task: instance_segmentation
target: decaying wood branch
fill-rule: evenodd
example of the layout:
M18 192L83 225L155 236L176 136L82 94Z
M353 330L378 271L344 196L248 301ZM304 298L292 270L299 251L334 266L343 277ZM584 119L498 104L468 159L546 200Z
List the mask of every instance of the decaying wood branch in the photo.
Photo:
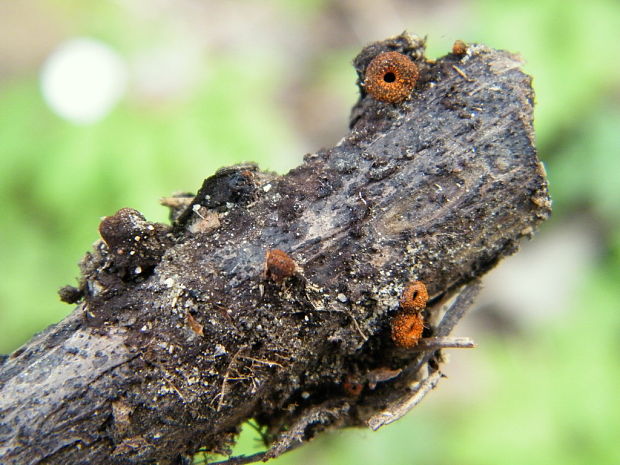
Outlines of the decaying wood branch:
M5 464L123 464L182 463L198 450L225 452L233 443L241 423L251 418L261 427L271 448L257 459L275 457L326 429L359 425L377 428L401 416L441 379L442 347L473 345L471 341L445 339L475 295L477 280L503 257L516 251L521 237L529 237L550 212L545 176L533 144L531 79L521 72L518 57L478 45L435 61L425 59L423 40L403 35L367 46L353 62L363 83L365 66L380 52L397 51L412 57L420 72L411 97L400 103L377 102L360 87L361 96L352 113L350 133L336 146L306 156L302 165L283 176L262 172L253 164L224 168L206 180L196 196L165 198L174 218L171 226L149 223L136 210L124 209L101 222L101 240L82 261L79 288L64 288L62 298L80 304L69 317L38 335L3 361L0 367L0 461ZM390 320L398 310L403 286L414 279L425 282L430 293L424 337L432 338L411 349L396 348L390 337ZM295 261L291 268L279 258L266 269L266 252L280 248Z

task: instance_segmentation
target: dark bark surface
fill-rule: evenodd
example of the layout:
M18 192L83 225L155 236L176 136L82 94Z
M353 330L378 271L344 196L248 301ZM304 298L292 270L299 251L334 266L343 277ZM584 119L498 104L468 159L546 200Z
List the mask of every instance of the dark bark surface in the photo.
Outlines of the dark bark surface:
M178 463L198 450L224 451L233 443L240 424L253 417L273 447L264 457L276 456L327 428L368 424L375 429L406 408L415 390L439 379L443 355L429 343L410 350L395 347L390 337L390 320L398 310L400 293L410 280L422 280L432 296L425 313L425 338L446 336L473 298L472 284L503 257L516 251L521 237L528 237L551 212L544 171L537 158L533 140L531 79L520 71L520 59L508 53L471 45L464 57L450 54L436 61L424 59L424 42L404 35L368 46L354 62L361 81L366 64L381 51L396 50L411 55L421 71L412 97L400 104L378 102L363 93L353 110L350 133L336 146L306 156L303 164L283 176L261 172L252 164L223 169L206 179L196 197L166 199L175 219L172 226L149 223L135 210L125 209L101 222L102 239L83 260L79 290L64 289L64 300L82 300L72 314L10 355L0 367L0 462L7 464L123 464ZM283 249L297 262L296 274L279 282L265 276L265 253L271 249ZM444 317L447 300L460 295Z

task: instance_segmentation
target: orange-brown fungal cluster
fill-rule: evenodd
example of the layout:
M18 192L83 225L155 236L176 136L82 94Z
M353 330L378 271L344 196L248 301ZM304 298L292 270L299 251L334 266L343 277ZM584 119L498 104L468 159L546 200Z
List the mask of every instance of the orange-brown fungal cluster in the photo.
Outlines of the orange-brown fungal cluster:
M425 284L419 281L416 281L409 284L405 289L401 297L401 311L391 320L391 336L393 341L396 346L406 348L414 347L418 342L422 335L424 327L424 321L422 313L428 300L428 294Z
M407 286L403 292L400 303L402 309L407 312L418 312L423 310L426 306L429 296L425 285L420 281L414 281Z
M408 348L414 347L418 342L422 335L424 327L424 321L421 313L411 313L401 312L392 319L391 326L391 333L394 344L399 347Z
M376 56L366 68L364 81L363 85L366 91L376 100L384 102L397 103L401 102L407 98L414 88L419 75L418 66L407 56L397 52L385 52Z
M279 282L294 275L297 269L297 266L294 260L285 252L279 249L273 249L266 252L266 276L276 282Z
M460 40L456 40L453 45L452 49L452 53L455 55L461 56L466 54L467 50L467 45L464 41Z

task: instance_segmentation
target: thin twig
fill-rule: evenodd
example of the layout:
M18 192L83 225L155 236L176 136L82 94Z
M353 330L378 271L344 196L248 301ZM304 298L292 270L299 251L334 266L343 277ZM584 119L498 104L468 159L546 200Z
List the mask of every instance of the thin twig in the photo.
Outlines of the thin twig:
M257 453L250 455L242 455L234 457L231 457L223 461L213 462L207 462L207 465L243 465L258 462L262 460L266 454L266 450L262 452Z
M253 357L247 356L241 356L238 358L248 360L258 363L266 365L271 367L276 366L284 369L283 365L277 362L273 361L258 359Z
M374 431L401 418L420 402L425 396L429 392L436 386L442 376L441 371L436 371L421 382L411 396L405 399L392 407L389 407L381 412L372 416L367 423L370 428Z
M414 351L431 351L444 348L475 348L476 346L475 342L470 337L451 337L432 337L421 339L416 346L409 350Z
M473 79L469 78L465 72L455 65L452 65L456 72L467 81L469 82L473 82Z
M268 450L249 455L242 455L229 458L223 461L213 462L206 462L207 465L244 465L261 461L267 461L270 457L266 454L270 451ZM285 450L281 451L279 455L290 452L291 451L306 443L302 442L298 442L300 443L291 444Z
M216 409L219 413L224 402L224 398L227 392L228 381L234 379L230 375L232 368L236 362L239 355L245 348L243 345L234 355L229 363L223 379L222 384L219 395L219 401ZM245 376L243 379L247 379Z
M475 280L465 286L457 296L440 322L435 332L435 336L440 337L448 336L452 330L471 306L474 300L481 288L481 284L479 280Z
M347 313L350 317L353 323L353 324L357 331L360 335L362 337L363 341L367 341L368 340L368 336L363 332L359 325L357 321L352 315L347 312Z

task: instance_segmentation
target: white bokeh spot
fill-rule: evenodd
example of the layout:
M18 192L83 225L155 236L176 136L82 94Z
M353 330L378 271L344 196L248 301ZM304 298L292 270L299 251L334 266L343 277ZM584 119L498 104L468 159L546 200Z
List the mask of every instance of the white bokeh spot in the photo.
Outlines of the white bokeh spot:
M40 75L41 87L44 99L54 113L65 119L78 124L90 124L98 121L107 115L124 94L127 86L127 66L122 58L110 47L104 43L90 38L76 38L63 43L53 51L44 64Z

